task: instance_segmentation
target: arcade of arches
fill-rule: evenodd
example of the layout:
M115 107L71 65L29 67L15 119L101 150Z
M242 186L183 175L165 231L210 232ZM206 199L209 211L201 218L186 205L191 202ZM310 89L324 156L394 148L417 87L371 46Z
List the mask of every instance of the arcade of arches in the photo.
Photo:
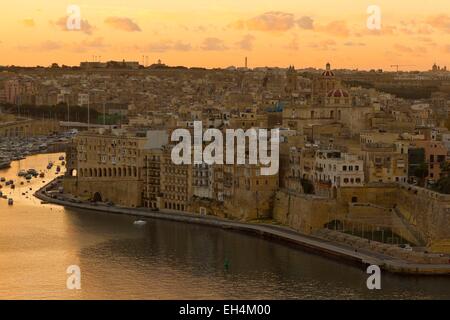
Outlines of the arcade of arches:
M97 168L80 168L77 174L79 178L89 178L93 177L97 178L106 177L110 178L111 177L131 177L135 178L139 177L139 171L140 171L137 167L133 166L134 167L119 167Z

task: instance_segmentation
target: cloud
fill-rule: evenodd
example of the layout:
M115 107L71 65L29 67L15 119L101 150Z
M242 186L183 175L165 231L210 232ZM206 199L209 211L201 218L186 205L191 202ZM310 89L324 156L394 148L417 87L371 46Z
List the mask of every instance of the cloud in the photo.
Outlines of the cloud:
M32 52L39 51L53 51L61 49L64 47L64 44L60 42L52 41L47 41L34 45L29 45L25 46L21 45L16 48L23 51L34 51Z
M90 35L92 34L94 29L96 29L86 20L82 19L80 24L81 28L80 30L75 30L77 29L72 30L68 29L67 26L67 17L61 17L61 18L57 20L54 24L59 27L62 31L79 31L84 33L88 35ZM54 23L52 22L51 22L52 24Z
M339 37L347 37L350 35L350 31L345 21L333 21L323 26L320 26L316 28L319 31L332 35Z
M426 23L434 28L446 33L450 33L450 16L449 16L445 14L440 14L442 15L438 15L432 16L426 19Z
M157 52L176 51L188 51L192 50L192 46L188 43L184 43L180 41L172 42L174 41L161 41L163 42L158 42L149 44L145 49L146 50L153 52Z
M420 46L412 47L399 44L395 44L394 47L395 50L400 53L404 53L410 55L419 56L423 56L428 51L427 48Z
M22 24L27 27L33 27L35 26L35 22L34 19L25 19L21 21Z
M243 37L243 39L237 42L236 43L236 44L240 49L245 50L251 51L253 48L253 43L255 39L255 37L251 35L247 35Z
M237 21L234 25L236 28L241 29L246 28L250 30L270 32L281 32L286 31L294 27L296 23L294 15L290 13L275 11L271 12L267 12L247 20L243 20Z
M138 32L142 31L139 25L129 18L123 17L110 17L106 18L105 23L111 27L116 29L128 32Z
M302 17L296 21L297 25L302 29L310 30L314 29L314 21L311 17L305 16Z
M203 50L208 51L223 51L228 49L228 48L221 39L216 38L212 37L205 38L200 48Z
M345 46L353 47L364 46L367 44L359 42L347 41L349 42L345 42L344 45Z
M309 44L309 47L319 50L327 51L328 50L335 50L336 48L336 43L334 40L330 39L326 40L325 40Z
M394 47L397 51L405 53L412 53L413 51L414 50L410 47L399 44L395 44Z
M92 40L85 40L81 42L81 46L83 47L92 48L104 48L108 46L104 43L104 39L102 37L98 37Z
M366 28L365 28L354 34L354 35L359 37L368 36L383 36L392 35L398 32L398 28L395 26L382 25L381 29L379 30L375 29L373 30Z

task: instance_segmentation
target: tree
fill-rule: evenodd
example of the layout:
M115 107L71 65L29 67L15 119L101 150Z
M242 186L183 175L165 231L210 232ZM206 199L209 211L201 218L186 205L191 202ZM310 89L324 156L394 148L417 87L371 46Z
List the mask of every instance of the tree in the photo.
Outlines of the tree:
M445 176L445 177L440 178L437 183L433 186L433 190L434 190L440 193L446 194L450 194L450 178L449 176Z
M424 186L425 179L428 175L429 174L428 165L426 162L421 162L415 169L414 167L413 175L419 179L419 184L420 186Z
M315 193L314 186L308 179L302 179L300 180L304 193L307 194L313 194Z

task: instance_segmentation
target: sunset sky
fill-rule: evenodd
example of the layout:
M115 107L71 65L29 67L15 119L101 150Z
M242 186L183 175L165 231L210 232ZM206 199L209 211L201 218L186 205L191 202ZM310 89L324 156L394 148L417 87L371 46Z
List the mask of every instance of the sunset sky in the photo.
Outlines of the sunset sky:
M159 59L170 65L217 67L242 66L246 55L249 60L249 66L271 66L322 67L329 60L335 68L348 68L393 70L392 64L408 65L400 69L428 70L434 62L450 67L450 0L435 0L428 2L421 0L379 0L375 2L363 0L169 0L162 1L142 0L74 0L70 2L55 0L15 0L2 3L0 26L0 65L48 65L54 62L61 64L78 65L80 61L91 61L93 55L100 56L102 61L123 59L141 61L143 55L148 56L151 63ZM82 30L69 32L65 26L67 18L66 7L72 3L81 7ZM366 26L368 5L377 4L382 10L381 31L371 31Z

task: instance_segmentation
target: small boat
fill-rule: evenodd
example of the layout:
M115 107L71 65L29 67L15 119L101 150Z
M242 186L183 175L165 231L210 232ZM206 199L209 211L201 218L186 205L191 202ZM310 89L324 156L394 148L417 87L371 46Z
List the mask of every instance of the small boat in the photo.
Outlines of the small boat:
M44 172L41 172L39 176L40 178L44 178L45 176Z
M37 175L38 174L36 170L34 169L28 169L27 172L27 174L33 175Z
M6 180L6 178L5 177L1 177L0 180L0 182L5 182Z
M22 169L22 170L19 171L18 174L19 177L22 177L27 175L27 171L26 171Z
M61 161L65 159L65 157L64 156L60 156L59 159Z
M13 184L11 184L11 189L15 189L15 185Z
M33 176L31 175L33 174L27 174L25 177L26 180L31 180Z
M135 222L134 220L134 225L142 226L143 225L147 224L147 222L143 220L136 220Z
M8 201L8 205L12 206L14 202L12 198L9 198Z

